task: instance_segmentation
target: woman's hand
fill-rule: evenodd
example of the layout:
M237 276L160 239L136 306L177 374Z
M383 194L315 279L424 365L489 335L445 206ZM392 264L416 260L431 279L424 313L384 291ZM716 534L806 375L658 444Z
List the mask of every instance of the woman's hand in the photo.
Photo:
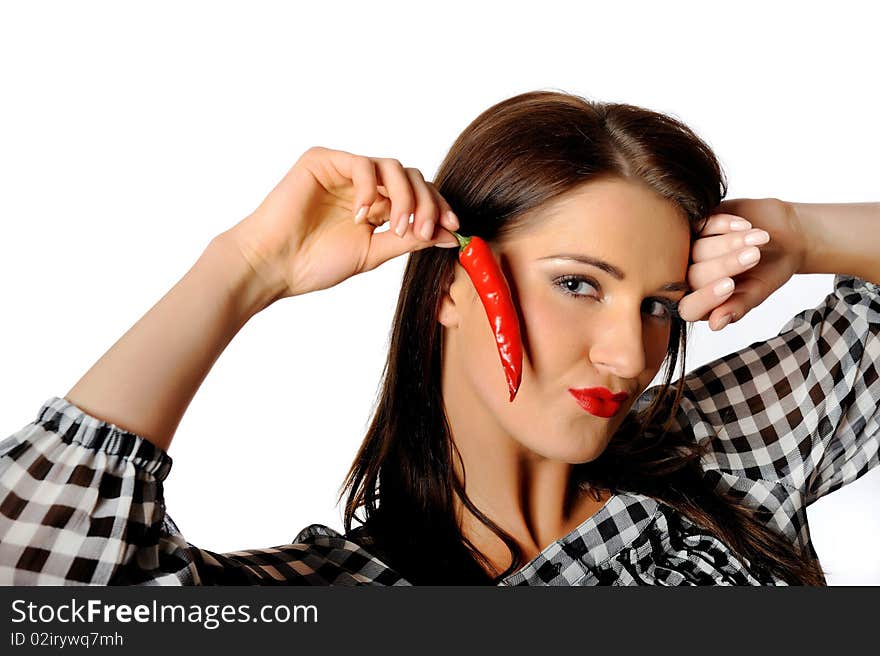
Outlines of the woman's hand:
M692 246L692 263L688 270L687 281L693 291L679 302L679 314L687 321L708 320L713 330L719 330L730 322L735 322L766 299L797 272L803 262L807 246L806 236L791 205L775 198L762 199L735 199L721 202ZM716 293L716 286L728 282L729 290ZM737 258L752 254L753 260L744 262Z
M404 253L432 246L457 247L459 243L448 230L457 230L459 224L450 207L431 183L426 182L418 169L404 167L395 159L365 157L320 147L314 147L306 151L254 212L226 232L276 300L331 287L356 274L371 270L388 260ZM377 232L376 228L389 221L393 230ZM413 213L414 221L411 226L408 219Z

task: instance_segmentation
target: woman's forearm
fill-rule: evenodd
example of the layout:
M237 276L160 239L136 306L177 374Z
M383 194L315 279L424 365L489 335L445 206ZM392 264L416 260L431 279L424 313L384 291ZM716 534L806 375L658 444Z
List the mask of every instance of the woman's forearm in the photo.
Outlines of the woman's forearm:
M880 203L842 203L836 204L792 203L806 237L806 250L803 264L797 273L847 273L880 285Z
M64 397L91 415L144 437L162 449L167 450L181 418L208 372L231 340L252 316L269 305L273 300L225 233L213 239L197 261L181 280L104 354Z

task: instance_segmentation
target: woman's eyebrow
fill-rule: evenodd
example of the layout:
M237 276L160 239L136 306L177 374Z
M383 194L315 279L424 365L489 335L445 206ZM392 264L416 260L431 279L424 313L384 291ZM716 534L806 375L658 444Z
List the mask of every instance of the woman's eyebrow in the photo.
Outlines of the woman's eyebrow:
M619 281L625 280L626 275L620 268L600 259L585 255L579 254L556 254L539 258L539 260L559 259L563 260L574 261L595 267L607 273ZM682 291L686 292L690 291L689 285L684 281L669 282L659 287L657 291L666 291L671 292Z

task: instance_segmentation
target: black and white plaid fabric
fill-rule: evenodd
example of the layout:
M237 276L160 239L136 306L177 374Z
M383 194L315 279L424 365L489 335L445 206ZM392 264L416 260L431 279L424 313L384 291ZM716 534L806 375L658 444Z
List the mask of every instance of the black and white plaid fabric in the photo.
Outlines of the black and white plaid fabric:
M171 469L172 459L145 439L89 415L62 398L52 397L41 407L37 419L0 443L0 584L110 584L411 585L352 540L321 524L303 528L290 545L220 554L189 545L166 511L162 484ZM714 485L739 493L769 525L813 554L805 508L819 498L859 478L880 462L877 407L880 396L880 286L852 276L836 275L833 292L815 308L800 312L775 336L700 367L687 375L687 392L675 421L698 441L710 440L714 446L701 463ZM758 564L739 561L725 544L705 533L672 508L640 494L623 491L570 534L552 544L500 585L781 585ZM650 388L638 399L637 408L648 403L658 388Z

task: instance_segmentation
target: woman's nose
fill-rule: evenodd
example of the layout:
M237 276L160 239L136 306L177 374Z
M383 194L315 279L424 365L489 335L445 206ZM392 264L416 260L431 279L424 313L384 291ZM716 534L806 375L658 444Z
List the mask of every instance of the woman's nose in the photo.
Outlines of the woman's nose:
M613 316L609 315L607 324L593 331L594 342L590 350L590 357L594 366L605 368L617 378L634 380L643 372L646 366L645 347L641 312L634 317L618 313Z

